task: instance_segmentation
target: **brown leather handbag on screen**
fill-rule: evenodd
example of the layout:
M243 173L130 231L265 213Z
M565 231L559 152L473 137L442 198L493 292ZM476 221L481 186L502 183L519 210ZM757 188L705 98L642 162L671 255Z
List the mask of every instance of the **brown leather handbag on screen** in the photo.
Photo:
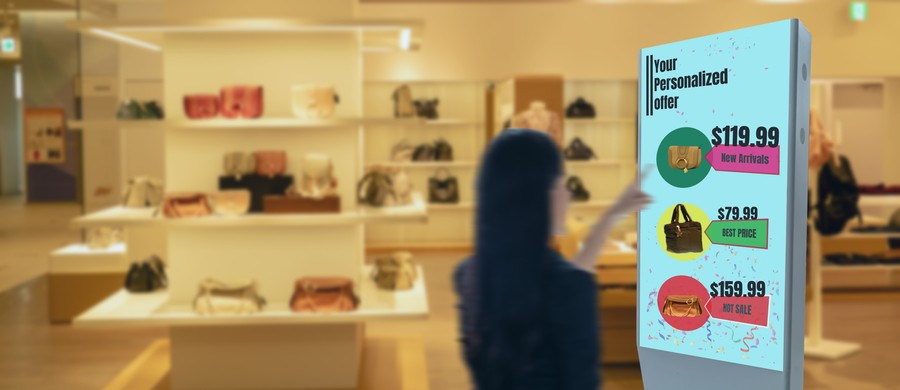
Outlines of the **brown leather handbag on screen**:
M291 309L296 312L342 312L353 311L358 307L359 301L353 290L353 282L350 278L336 277L308 277L299 279L295 283L295 290L291 300Z
M701 149L696 146L669 146L668 151L668 162L671 168L683 170L685 174L690 170L699 167L701 160Z
M668 295L665 299L663 310L664 315L676 317L696 317L703 314L703 310L698 297L694 295Z
M172 193L165 196L162 207L165 217L170 218L199 217L209 215L211 211L206 193Z
M692 220L683 204L677 204L674 209L672 214L671 223L664 225L664 231L666 239L666 251L673 253L695 253L703 251L702 240L703 231L701 223ZM684 217L685 222L679 222L679 209Z

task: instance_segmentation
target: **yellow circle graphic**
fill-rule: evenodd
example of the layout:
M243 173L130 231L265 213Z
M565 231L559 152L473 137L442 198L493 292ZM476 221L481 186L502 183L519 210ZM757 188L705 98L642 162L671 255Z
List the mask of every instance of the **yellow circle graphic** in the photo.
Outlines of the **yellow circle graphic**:
M702 209L692 204L686 203L682 203L690 216L692 221L700 223L700 231L702 247L701 251L697 252L677 253L667 250L667 241L664 226L672 223L672 216L677 204L672 205L664 212L659 221L657 227L657 235L659 243L664 252L674 259L682 261L690 261L698 258L710 247L710 242L705 232L710 223L710 219ZM678 218L681 223L685 222L685 217L679 212Z

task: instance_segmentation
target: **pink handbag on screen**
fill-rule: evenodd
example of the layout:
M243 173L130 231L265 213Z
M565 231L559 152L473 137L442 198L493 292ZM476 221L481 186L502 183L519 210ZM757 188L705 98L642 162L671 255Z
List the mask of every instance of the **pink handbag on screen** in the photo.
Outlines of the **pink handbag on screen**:
M286 169L287 160L285 151L258 151L254 153L255 159L256 173L262 175L272 177L276 175L284 173Z
M219 112L219 100L218 96L209 94L195 94L193 95L185 95L183 99L184 109L187 117L191 119L204 119L213 118L217 116Z
M220 94L221 112L224 117L232 119L239 118L258 118L262 116L263 112L263 86L238 85L236 86L222 87Z

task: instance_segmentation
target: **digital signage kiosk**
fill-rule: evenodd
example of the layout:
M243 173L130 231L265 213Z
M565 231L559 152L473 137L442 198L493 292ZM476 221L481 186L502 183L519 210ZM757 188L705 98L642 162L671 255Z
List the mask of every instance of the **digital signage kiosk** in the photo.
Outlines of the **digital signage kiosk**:
M810 34L798 20L792 19L644 49L640 53L639 167L654 166L642 186L656 201L639 215L638 345L644 384L647 389L726 389L731 390L802 389L807 202L807 171L810 74Z

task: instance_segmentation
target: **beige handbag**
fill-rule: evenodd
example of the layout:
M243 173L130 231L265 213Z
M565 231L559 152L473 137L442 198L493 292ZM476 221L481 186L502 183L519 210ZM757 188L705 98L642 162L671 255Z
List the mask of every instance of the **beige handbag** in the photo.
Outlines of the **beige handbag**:
M252 153L237 151L226 153L224 157L224 168L226 175L232 176L239 180L240 180L243 175L253 174L255 171L255 164L256 160L254 155Z
M87 237L87 245L89 249L97 250L106 249L115 244L122 242L122 230L123 229L103 226L104 227L96 227L87 229L86 239Z
M412 261L412 254L408 252L396 252L389 256L378 257L375 261L375 267L370 275L380 289L393 290L407 290L412 288L417 278L417 272L414 264Z
M394 203L392 205L396 206L409 205L413 203L413 185L411 180L404 170L400 169L391 175L392 189L394 194L393 199Z
M164 198L164 190L162 181L158 179L144 176L139 176L129 180L126 191L124 195L123 203L125 207L141 208L148 207L156 207L160 205Z
M292 87L292 109L294 113L298 118L307 119L326 119L332 117L335 111L336 105L340 100L333 86L323 86L307 84L308 85L297 85Z
M236 189L232 190L224 190L209 194L209 199L212 209L215 214L229 216L234 216L246 214L249 210L251 199L251 194L249 190L243 189Z
M259 295L256 281L229 284L209 278L199 284L198 292L193 302L193 308L196 313L203 315L229 315L252 314L261 311L266 303L265 299Z
M302 177L299 190L300 195L308 198L319 199L336 194L337 182L333 174L333 164L331 159L327 154L306 154L303 162L302 173Z
M701 160L701 149L696 146L669 146L668 151L668 162L671 168L683 170L685 174L690 170L699 167Z
M166 195L162 207L163 215L168 218L176 218L201 217L209 215L211 211L209 205L207 195L203 193L174 193Z
M395 162L411 162L412 160L415 148L408 141L404 139L399 142L392 147L391 154L391 160Z

